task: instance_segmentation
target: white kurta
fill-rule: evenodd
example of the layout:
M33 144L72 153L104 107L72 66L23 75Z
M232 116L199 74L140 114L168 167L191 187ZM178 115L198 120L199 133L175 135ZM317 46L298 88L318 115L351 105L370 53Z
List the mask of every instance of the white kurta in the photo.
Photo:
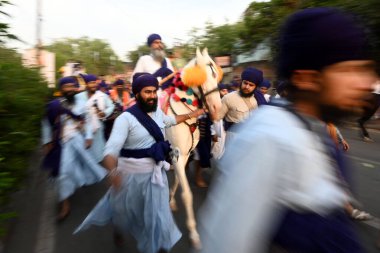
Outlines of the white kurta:
M122 148L129 149L142 149L149 148L156 142L154 138L149 133L139 122L133 115L128 112L123 112L116 120L111 135L106 145L104 152L104 156L111 155L115 157L119 157L119 153ZM166 116L159 107L156 111L151 113L151 117L157 124L161 129L161 130L165 135L164 127L169 127L176 124L174 116Z
M81 113L80 108L76 103L72 110L73 113L79 115L81 114L85 116L84 126L82 128L80 122L72 119L66 115L62 115L60 119L62 125L61 138L60 140L62 149L59 172L57 182L60 202L61 201L66 199L73 194L76 189L84 185L89 185L98 182L104 178L106 174L106 170L98 164L92 156L89 150L85 149L85 139L92 139L92 132L87 113ZM52 141L52 128L47 119L45 118L42 122L42 143L46 144Z
M331 211L342 208L348 199L344 190L338 186L335 170L319 136L306 129L302 122L294 115L282 108L271 106L262 106L246 121L237 127L235 137L231 142L227 143L226 152L220 163L220 176L216 178L200 215L201 239L203 243L203 252L212 253L216 252L223 253L237 252L241 253L256 252L265 252L269 237L281 216L281 210L288 208L300 212L313 212L324 216Z
M103 153L105 144L104 129L104 125L103 121L112 113L114 109L114 105L109 97L104 93L100 91L96 91L89 99L87 91L83 91L75 96L76 102L76 106L79 111L86 112L89 116L90 125L93 135L93 141L90 151L94 157L97 162L101 161L103 157ZM105 117L99 118L94 107L95 103L101 111L105 113Z
M157 61L151 56L153 55L143 55L145 56L141 56L136 64L136 66L131 77L132 79L135 73L137 73L144 72L152 74L156 72L158 69L162 67L161 64L162 63ZM165 58L167 65L168 68L174 72L174 69L171 62L168 58Z
M169 206L169 190L167 178L164 170L169 168L161 168L167 162L161 162L157 163L151 158L133 158L119 157L120 148L135 149L142 149L151 147L156 141L134 116L128 112L123 112L116 120L110 137L107 143L104 154L118 157L118 165L116 169L122 176L122 182L119 189L111 188L90 213L81 225L76 229L75 233L86 229L93 225L104 225L111 222L122 232L127 232L133 235L137 241L137 246L139 252L150 253L155 253L162 249L169 251L180 238L181 234L176 225ZM164 128L176 124L175 118L171 116L167 116L159 109L150 115L164 134Z

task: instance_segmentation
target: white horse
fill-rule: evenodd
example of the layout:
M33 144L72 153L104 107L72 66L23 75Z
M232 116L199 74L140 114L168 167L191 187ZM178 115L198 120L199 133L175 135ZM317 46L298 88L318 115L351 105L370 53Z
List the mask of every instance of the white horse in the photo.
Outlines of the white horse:
M168 115L177 115L189 113L197 108L195 100L196 98L186 87L190 87L192 91L196 94L208 111L212 120L217 119L217 113L221 107L221 101L218 89L218 84L223 77L223 73L220 67L216 65L209 55L207 49L204 49L202 53L197 49L195 58L190 61L184 68L181 73L181 79L185 87L176 87L174 93L170 95L169 102ZM177 209L174 196L179 184L182 186L182 198L186 210L187 218L187 226L190 232L189 237L193 246L200 249L201 245L200 238L196 228L196 222L194 217L193 202L193 198L185 172L185 167L191 151L195 148L199 140L199 131L196 124L196 119L190 119L185 122L166 129L166 137L179 154L178 160L174 163L175 177L175 181L170 193L170 205L173 211Z

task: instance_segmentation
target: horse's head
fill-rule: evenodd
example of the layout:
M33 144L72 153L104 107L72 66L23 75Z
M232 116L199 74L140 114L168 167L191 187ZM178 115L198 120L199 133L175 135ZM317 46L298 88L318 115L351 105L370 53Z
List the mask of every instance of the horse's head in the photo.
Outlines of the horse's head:
M213 120L217 119L217 114L221 107L221 102L220 95L218 89L218 84L221 80L223 76L223 72L221 68L212 60L208 53L207 48L204 49L202 54L197 47L196 53L196 57L187 64L182 71L181 76L182 82L186 85L192 87L194 91L206 106L209 111L211 119Z

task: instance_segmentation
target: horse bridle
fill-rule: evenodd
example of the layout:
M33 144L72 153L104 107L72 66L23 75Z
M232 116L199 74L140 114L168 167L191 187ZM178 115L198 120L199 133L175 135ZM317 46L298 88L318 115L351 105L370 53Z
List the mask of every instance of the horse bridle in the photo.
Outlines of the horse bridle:
M198 88L200 95L200 100L202 101L203 105L205 105L207 110L209 110L208 104L206 102L206 97L211 94L219 91L218 87L215 88L211 90L204 92L202 88L202 85L199 85ZM197 125L197 123L190 124L185 121L183 123L185 124L189 127L192 139L192 144L188 152L189 153L190 153L194 146L194 138L193 131L191 131L191 128L195 125ZM207 65L211 68L212 74L214 78L216 77L216 73L212 64L213 63L210 63ZM178 115L173 108L170 99L169 101L169 105L174 115ZM187 105L186 107L191 111L192 111Z
M206 97L211 94L215 92L219 92L219 91L218 87L215 87L214 89L204 92L201 84L200 86L199 84L198 88L200 95L200 99L204 105L205 105L207 110L209 110L208 104L206 102ZM210 62L208 65L210 68L212 72L212 75L215 79L216 77L216 72L212 63Z

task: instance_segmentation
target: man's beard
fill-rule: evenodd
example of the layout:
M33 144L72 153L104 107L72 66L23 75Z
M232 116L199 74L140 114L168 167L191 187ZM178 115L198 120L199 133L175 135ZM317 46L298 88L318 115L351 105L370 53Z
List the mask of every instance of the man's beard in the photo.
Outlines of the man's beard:
M117 93L120 99L122 97L123 93L123 89L117 89Z
M248 93L243 93L242 89L240 89L239 92L240 96L243 97L251 97L254 93L254 89L252 92Z
M151 51L151 52L153 56L154 59L163 60L166 56L165 51L160 49L154 49L152 50Z
M153 98L147 99L145 102L143 99L139 94L137 97L136 95L137 102L139 106L143 111L147 113L151 112L156 111L157 107L158 100L157 98ZM149 104L147 103L151 101L155 101L154 102L153 104Z
M97 89L95 88L88 88L87 90L89 94L93 94L92 95L96 93Z
M69 104L73 104L74 103L75 93L76 92L67 92L69 93L64 93L63 95L65 99L66 99Z

